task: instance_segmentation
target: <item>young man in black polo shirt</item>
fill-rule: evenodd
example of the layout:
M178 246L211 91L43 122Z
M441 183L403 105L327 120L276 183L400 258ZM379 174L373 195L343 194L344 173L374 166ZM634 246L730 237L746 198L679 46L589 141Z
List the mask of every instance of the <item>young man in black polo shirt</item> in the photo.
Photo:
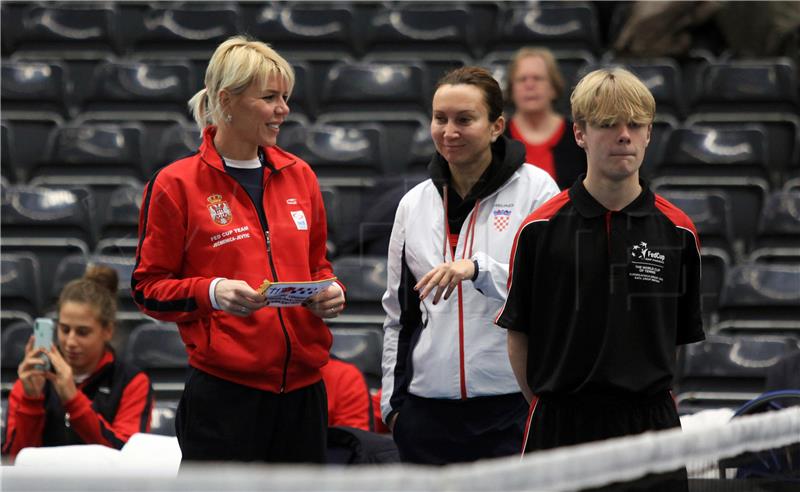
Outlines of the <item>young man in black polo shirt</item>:
M532 405L522 452L544 449L681 426L670 390L675 368L676 346L703 340L699 294L700 272L699 245L694 225L682 211L649 190L638 174L649 139L656 105L652 95L640 80L623 68L596 70L582 78L571 97L575 139L587 153L588 171L575 184L540 207L523 222L512 249L509 294L496 322L508 330L508 347L511 364L522 391Z

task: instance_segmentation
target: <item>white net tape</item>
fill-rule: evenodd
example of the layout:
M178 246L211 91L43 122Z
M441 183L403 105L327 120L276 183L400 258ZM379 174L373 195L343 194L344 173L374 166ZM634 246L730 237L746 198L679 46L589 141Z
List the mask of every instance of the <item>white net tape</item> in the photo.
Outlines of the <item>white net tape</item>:
M714 468L720 459L732 457L747 451L759 451L800 443L800 406L783 410L737 418L725 424L683 431L679 429L622 438L531 454L522 459L515 457L438 468L402 465L347 467L236 465L216 463L186 467L177 478L148 475L146 469L104 471L100 469L87 475L85 470L39 469L32 467L3 467L0 486L3 491L68 490L92 491L131 490L209 491L213 490L314 491L542 491L577 490L636 479L647 474L669 471L686 466L691 478Z

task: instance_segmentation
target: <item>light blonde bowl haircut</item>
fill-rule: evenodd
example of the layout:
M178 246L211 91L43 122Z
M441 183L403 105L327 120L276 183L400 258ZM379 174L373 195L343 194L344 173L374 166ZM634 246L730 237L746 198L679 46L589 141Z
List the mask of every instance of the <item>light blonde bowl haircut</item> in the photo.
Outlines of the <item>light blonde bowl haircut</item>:
M530 57L540 57L544 62L550 83L554 90L556 95L556 99L561 98L564 93L565 87L565 83L557 62L553 54L549 49L534 47L524 47L516 51L509 63L507 69L505 96L507 102L512 103L513 78L515 77L518 66L521 60Z
M654 98L649 90L640 79L627 70L618 67L595 70L583 77L576 86L570 98L573 121L585 129L585 124L596 125L614 124L621 121L627 123L651 124L654 118L656 107Z
M253 83L264 85L276 76L284 79L290 95L294 85L295 77L293 69L289 63L266 43L249 39L243 36L236 36L228 39L219 45L210 59L205 76L205 87L193 96L188 103L194 118L201 130L210 125L215 125L224 120L224 116L219 99L219 92L224 89L235 95L242 93Z

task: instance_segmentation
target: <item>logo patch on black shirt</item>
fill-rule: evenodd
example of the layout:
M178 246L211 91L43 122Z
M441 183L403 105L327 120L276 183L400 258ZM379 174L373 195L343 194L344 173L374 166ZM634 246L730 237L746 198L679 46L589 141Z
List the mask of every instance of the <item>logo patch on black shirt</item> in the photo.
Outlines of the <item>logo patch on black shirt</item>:
M650 248L646 242L640 240L639 244L634 245L631 250L632 262L632 270L628 275L633 279L661 284L664 280L662 273L666 258L664 254Z

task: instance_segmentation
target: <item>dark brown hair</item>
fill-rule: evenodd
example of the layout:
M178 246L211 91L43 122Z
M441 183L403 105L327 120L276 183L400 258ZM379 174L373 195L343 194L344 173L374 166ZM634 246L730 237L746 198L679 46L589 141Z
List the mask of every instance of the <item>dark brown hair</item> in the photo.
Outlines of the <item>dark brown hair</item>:
M445 85L456 85L461 84L472 85L476 87L483 93L488 112L490 122L494 122L503 114L503 93L498 83L493 77L490 72L483 68L475 66L466 66L450 71L440 78L436 86L436 90Z
M104 326L112 326L116 320L117 302L118 276L116 270L107 266L89 264L82 278L73 280L66 284L62 290L58 302L58 311L65 302L86 304L92 306L96 311L98 320Z

